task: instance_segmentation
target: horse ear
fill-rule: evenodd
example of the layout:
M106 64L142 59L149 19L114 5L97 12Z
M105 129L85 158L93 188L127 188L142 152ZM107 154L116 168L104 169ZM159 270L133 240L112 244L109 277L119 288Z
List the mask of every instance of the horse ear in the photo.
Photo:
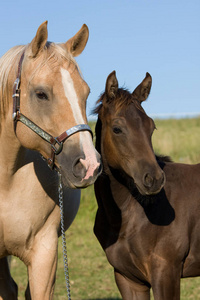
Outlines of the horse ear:
M32 41L29 46L30 56L31 57L35 58L42 49L43 51L43 49L46 44L48 36L47 27L47 21L44 21L39 27L37 31L36 35Z
M152 78L151 76L147 71L146 76L143 81L139 84L133 92L132 94L134 97L135 98L140 102L142 102L146 100L149 95L151 88L152 82Z
M106 84L106 88L105 91L109 99L110 97L111 99L115 97L118 89L118 81L116 76L116 72L114 70L112 73L111 72L107 78Z
M70 52L71 53L73 57L75 57L81 54L85 47L87 43L89 35L89 30L86 24L83 24L83 25L79 31L70 39L67 41L65 45L66 45L68 52Z

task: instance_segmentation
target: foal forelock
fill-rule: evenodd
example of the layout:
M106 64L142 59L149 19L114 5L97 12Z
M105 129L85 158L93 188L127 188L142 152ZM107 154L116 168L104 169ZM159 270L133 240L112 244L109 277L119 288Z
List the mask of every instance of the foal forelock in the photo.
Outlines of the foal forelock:
M134 99L132 95L127 89L123 88L119 88L117 91L116 96L115 95L114 99L107 99L108 106L112 104L110 103L114 103L116 112L122 109L128 107L131 103L135 103L134 104L137 108L138 109L144 113L145 113L144 109L142 108L141 104L138 100ZM93 112L94 114L98 114L100 113L102 108L103 108L103 100L105 96L106 98L106 94L104 91L104 93L100 95L100 97L96 103L96 108L94 108Z

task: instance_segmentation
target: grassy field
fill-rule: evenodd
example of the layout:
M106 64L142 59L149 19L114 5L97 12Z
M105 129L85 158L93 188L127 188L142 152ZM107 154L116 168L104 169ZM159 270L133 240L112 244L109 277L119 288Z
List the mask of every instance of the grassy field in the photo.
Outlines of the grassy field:
M71 288L71 295L73 300L119 300L121 298L114 281L112 269L108 263L102 250L93 233L93 225L97 207L92 186L82 191L82 195L80 209L74 222L66 234L67 242L69 265ZM173 160L178 162L193 163L200 162L200 117L193 119L169 120L155 120L157 129L154 133L153 138L153 144L156 153L171 156ZM200 299L200 278L194 278L192 279L186 279L182 280L181 289L181 300L191 299L196 300ZM13 258L11 263L13 276L19 287L19 300L24 299L24 292L27 280L26 275L26 270L24 266L17 258ZM65 286L63 265L61 241L59 241L59 255L56 286L54 300L60 300L67 299Z

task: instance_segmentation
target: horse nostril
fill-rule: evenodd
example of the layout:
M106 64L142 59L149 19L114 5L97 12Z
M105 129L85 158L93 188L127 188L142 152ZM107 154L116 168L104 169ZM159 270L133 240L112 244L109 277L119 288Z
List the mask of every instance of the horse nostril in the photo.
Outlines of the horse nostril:
M90 159L87 160L81 157L79 157L75 159L72 165L72 168L73 176L77 178L77 179L81 181L83 180L87 181L88 180L92 181L93 180L100 174L102 170L102 166L101 162L96 162Z
M75 177L80 178L81 178L81 179L85 177L87 170L85 166L83 165L82 160L83 159L79 158L75 160L73 164L72 170Z
M144 176L144 186L149 187L147 188L151 188L153 186L154 182L154 178L148 173L147 172Z

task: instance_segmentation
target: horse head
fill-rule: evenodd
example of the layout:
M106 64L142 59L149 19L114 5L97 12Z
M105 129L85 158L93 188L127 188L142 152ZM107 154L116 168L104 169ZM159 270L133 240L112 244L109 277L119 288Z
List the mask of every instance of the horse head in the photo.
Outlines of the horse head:
M93 183L100 172L100 156L95 149L92 142L91 134L88 130L86 114L86 102L89 92L89 87L83 79L74 57L82 53L87 43L89 32L87 26L83 25L81 29L70 39L65 43L57 44L47 41L47 22L43 22L38 29L36 35L30 43L18 55L17 60L18 62L23 51L23 61L21 62L20 87L20 112L29 120L38 126L52 137L57 137L64 133L66 134L68 129L73 128L81 124L83 131L76 130L74 134L70 135L67 139L62 140L62 151L55 158L55 164L60 170L62 174L63 182L66 186L73 188L80 187L85 187ZM40 152L43 157L48 159L52 154L52 146L40 135L36 134L37 130L33 131L21 122L15 124L15 130L18 140L23 147Z
M95 111L99 113L99 120L101 123L101 146L97 138L97 149L101 152L104 166L106 172L111 171L116 174L116 169L124 178L128 178L128 181L132 180L141 194L145 195L156 194L161 190L165 182L165 176L158 164L152 146L151 137L155 128L154 121L149 117L147 115L141 105L142 102L146 100L150 92L152 81L151 75L147 73L146 76L139 86L131 93L124 89L118 87L118 81L114 70L108 77L107 80L105 90L98 101L99 105Z

